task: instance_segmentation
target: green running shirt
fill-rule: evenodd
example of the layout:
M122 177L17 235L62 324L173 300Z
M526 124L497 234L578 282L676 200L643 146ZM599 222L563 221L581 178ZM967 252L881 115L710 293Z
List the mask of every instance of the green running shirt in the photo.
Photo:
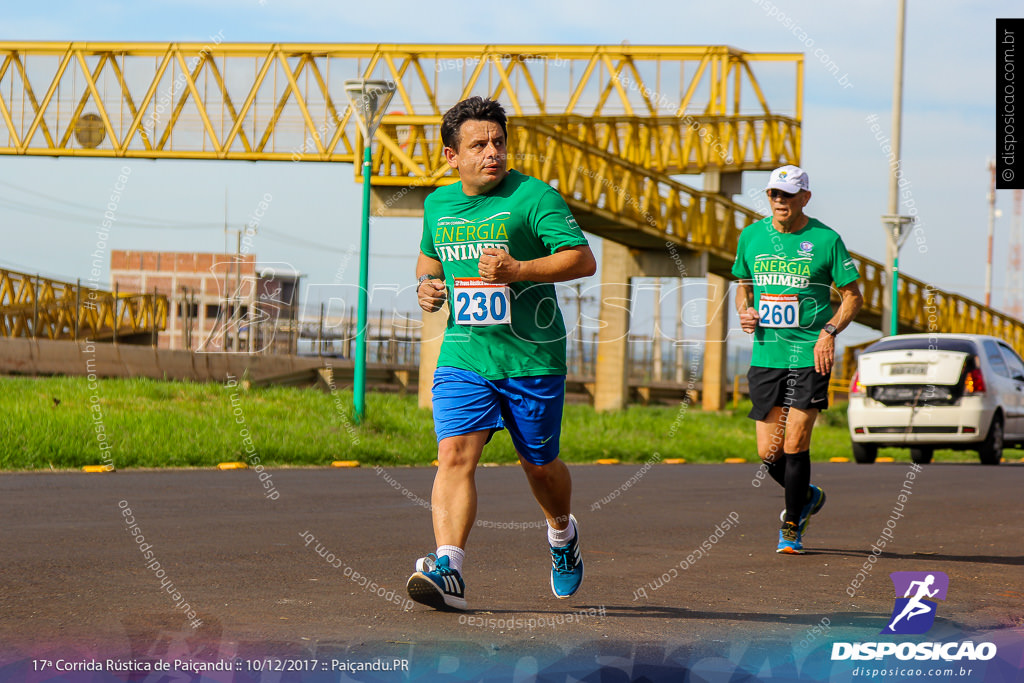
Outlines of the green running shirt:
M814 218L810 218L806 226L795 233L782 233L773 228L771 216L744 227L740 236L732 274L741 280L752 280L755 306L761 319L755 333L751 366L777 368L801 368L814 366L813 348L824 325L831 319L833 312L830 302L831 284L841 288L859 279L856 267L841 238L835 231Z
M555 286L551 283L515 282L508 285L511 324L459 324L505 314L504 301L485 288L454 292L455 278L479 278L478 264L482 248L490 247L503 249L522 262L554 254L559 248L587 245L586 239L564 200L552 186L511 169L501 183L485 195L465 196L461 182L439 188L429 195L424 204L424 228L420 247L423 254L442 263L448 293L449 317L437 365L469 370L491 380L540 375L566 375L566 330L557 302Z

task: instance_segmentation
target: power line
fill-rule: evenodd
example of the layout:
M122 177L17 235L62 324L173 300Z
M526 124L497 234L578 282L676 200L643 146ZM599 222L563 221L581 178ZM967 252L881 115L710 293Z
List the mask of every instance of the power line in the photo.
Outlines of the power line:
M174 228L182 228L193 229L219 227L219 224L193 221L178 221L156 220L146 217L119 211L117 216L143 223L150 223L154 227L164 226ZM55 197L27 188L4 181L0 181L0 184L15 190L44 199L48 202L64 205L73 208L81 209L92 213L98 211L97 207L78 203ZM0 198L4 200L30 209L45 210L46 208L5 198ZM85 220L94 220L94 216L80 217Z
M98 224L98 218L102 218L102 213L86 216L38 206L0 197L0 207L6 208L13 211L30 215L75 223ZM145 229L196 230L203 229L208 230L221 227L213 224L206 225L172 224L140 224L129 221L125 222L118 220L117 225L120 227L136 229ZM128 214L117 214L122 217Z
M326 246L325 244L302 239L285 233L260 226L259 230L261 235L264 235L275 241L313 250L355 255L359 253L357 249L342 249L335 247ZM417 258L417 252L412 252L405 254L383 253L375 253L371 252L371 256L375 258Z

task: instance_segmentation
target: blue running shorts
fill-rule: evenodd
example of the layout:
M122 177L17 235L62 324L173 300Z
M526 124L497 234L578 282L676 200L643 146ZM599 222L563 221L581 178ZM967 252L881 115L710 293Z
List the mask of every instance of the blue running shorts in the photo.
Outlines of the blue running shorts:
M435 370L432 397L435 428L438 442L445 438L485 430L496 431L507 427L516 451L528 462L535 465L543 465L552 461L558 456L565 387L565 375L549 375L489 380L474 372L451 367L439 367Z

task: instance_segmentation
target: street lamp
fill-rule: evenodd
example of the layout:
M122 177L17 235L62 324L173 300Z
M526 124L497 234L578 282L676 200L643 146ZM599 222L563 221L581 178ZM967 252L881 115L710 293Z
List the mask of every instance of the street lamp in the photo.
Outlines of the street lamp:
M354 420L356 424L362 423L365 413L366 341L369 239L369 218L372 154L371 150L373 136L396 89L395 84L389 81L360 79L344 81L344 88L357 121L364 145L363 174L363 194L360 269L360 279L357 322L356 351L354 370Z
M899 250L909 235L909 227L915 220L914 216L891 215L882 215L882 221L885 228L887 240L887 254L891 254L891 261L886 263L887 269L891 268L891 295L890 316L888 328L888 335L898 335L898 287L899 269L898 264ZM883 319L883 328L885 328L885 320Z
M892 147L894 151L896 163L890 165L890 178L888 214L882 216L887 238L886 268L891 288L891 304L888 308L889 317L887 321L885 303L883 298L881 326L884 334L891 335L897 334L898 306L897 286L898 282L898 252L906 238L906 226L914 220L910 217L899 216L899 176L902 160L900 155L902 110L903 68L906 4L905 0L899 0L893 92L892 121Z

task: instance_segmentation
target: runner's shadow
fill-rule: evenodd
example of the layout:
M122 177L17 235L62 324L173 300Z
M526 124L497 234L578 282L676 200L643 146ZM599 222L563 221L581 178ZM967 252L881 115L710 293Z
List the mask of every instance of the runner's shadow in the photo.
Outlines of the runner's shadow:
M834 612L814 614L790 614L697 611L660 605L631 605L622 606L604 605L607 617L682 619L711 620L728 620L753 623L761 622L777 625L797 624L811 627L820 625L824 618L831 629L844 628L862 628L878 631L880 621L887 615L876 612ZM968 631L968 627L959 622L944 618L936 618L935 625L943 624L959 632ZM578 609L590 609L582 606Z
M1014 566L1024 566L1024 556L994 556L976 555L964 556L933 553L913 553L907 554L887 552L882 552L877 557L888 559L935 561L999 564ZM817 548L812 552L805 553L809 555L814 554L837 555L852 557L866 557L874 554L868 549L851 549Z
M835 619L841 615L844 625L851 626L877 627L879 616L876 612L860 612L805 614L796 615L791 614L726 612L715 612L660 605L576 605L570 610L471 610L466 613L476 614L513 615L526 619L531 615L582 615L584 620L614 617L619 618L682 619L693 620L730 620L744 622L761 622L775 624L801 624L809 626L820 624L823 618ZM588 614L592 609L600 613L594 616Z

